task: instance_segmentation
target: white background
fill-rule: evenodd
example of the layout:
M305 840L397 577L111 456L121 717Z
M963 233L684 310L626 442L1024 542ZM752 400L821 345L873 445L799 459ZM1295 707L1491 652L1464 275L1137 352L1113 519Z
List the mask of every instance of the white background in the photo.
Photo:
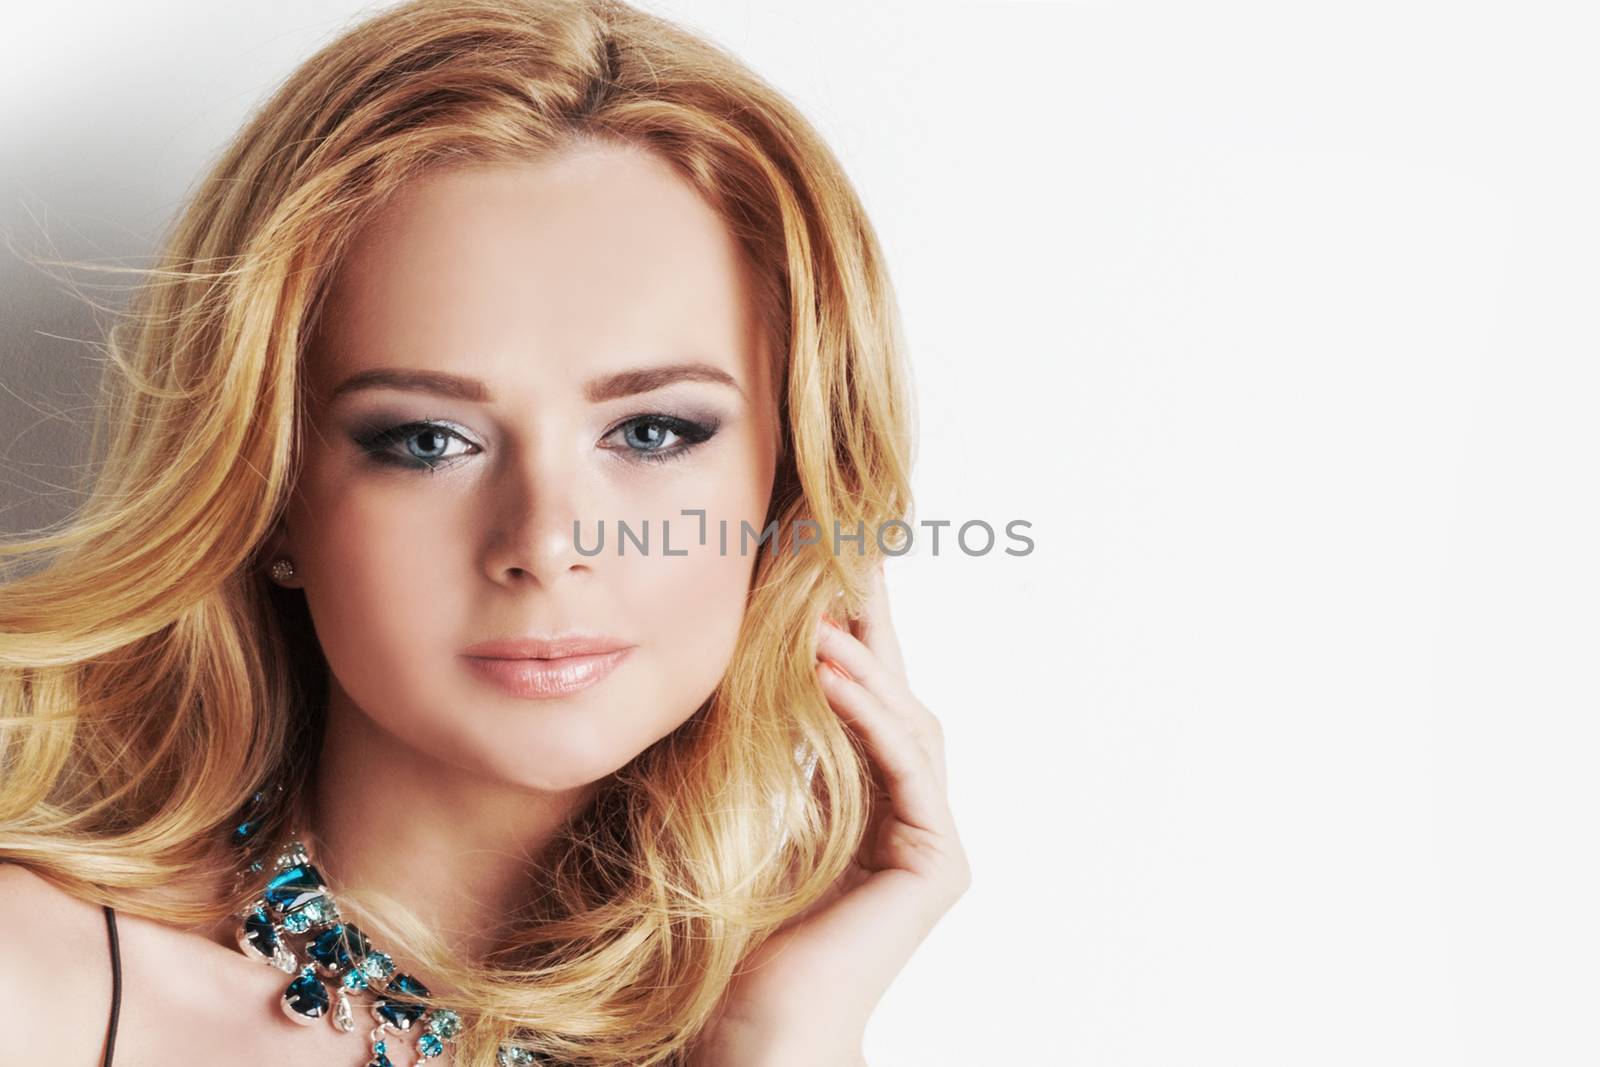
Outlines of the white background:
M872 1067L1600 1064L1600 861L1596 849L1600 510L1596 510L1600 37L1581 3L649 3L724 42L796 100L838 149L881 231L903 306L922 408L918 517L1032 521L1036 550L1024 559L919 550L889 568L899 627L918 694L947 724L954 803L976 884L926 941L874 1015L866 1050ZM0 218L28 250L140 263L191 181L274 84L358 9L343 3L60 2L8 9L1 103ZM6 528L54 519L69 503L48 482L78 454L78 412L90 351L95 324L69 298L9 257L0 267Z

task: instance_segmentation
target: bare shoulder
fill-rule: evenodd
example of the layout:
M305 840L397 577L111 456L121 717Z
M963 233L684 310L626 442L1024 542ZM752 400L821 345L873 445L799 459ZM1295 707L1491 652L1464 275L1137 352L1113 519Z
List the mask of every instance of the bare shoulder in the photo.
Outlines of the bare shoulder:
M18 1021L5 1029L6 1063L93 1067L101 1062L112 991L108 934L102 908L72 895L49 879L20 864L0 861L0 1004L5 1005L4 1017Z

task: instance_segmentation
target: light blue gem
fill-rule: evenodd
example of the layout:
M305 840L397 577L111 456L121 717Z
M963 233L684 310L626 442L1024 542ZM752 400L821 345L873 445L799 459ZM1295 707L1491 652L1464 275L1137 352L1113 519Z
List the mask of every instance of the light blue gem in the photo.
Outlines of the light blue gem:
M418 1049L423 1057L431 1058L439 1056L443 1050L443 1042L438 1036L432 1033L424 1033L418 1040Z
M392 960L387 954L377 951L368 953L361 961L360 968L368 978L387 979L394 971L394 965Z
M308 902L302 909L312 923L322 923L330 921L336 918L336 909L331 900L326 896L319 896Z
M365 990L368 986L367 976L359 969L352 969L344 973L341 984L349 991L358 991Z
M282 925L287 931L297 934L306 932L310 928L311 918L304 909L288 914L282 921Z
M426 1026L427 1030L446 1039L454 1038L458 1032L460 1023L458 1014L448 1009L442 1008L436 1008L431 1013Z

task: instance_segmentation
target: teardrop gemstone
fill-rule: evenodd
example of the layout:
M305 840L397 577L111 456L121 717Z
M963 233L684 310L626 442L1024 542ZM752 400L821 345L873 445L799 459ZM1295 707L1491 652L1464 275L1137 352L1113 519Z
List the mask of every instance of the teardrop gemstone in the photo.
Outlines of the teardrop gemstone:
M324 1016L329 1009L330 1001L327 989L308 966L292 981L283 994L282 1003L286 1015L297 1022L308 1024Z
M353 1030L355 1026L353 1015L349 1000L345 993L341 990L338 996L333 1019L334 1026L342 1032L348 1032Z

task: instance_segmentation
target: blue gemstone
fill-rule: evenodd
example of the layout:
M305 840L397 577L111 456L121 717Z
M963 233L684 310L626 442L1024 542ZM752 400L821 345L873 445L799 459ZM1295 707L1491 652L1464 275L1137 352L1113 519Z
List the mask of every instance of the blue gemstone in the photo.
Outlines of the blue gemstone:
M380 1047L373 1057L365 1067L393 1067L391 1062L381 1048L381 1042Z
M348 990L354 992L365 990L368 986L368 978L360 968L353 968L345 973L342 978L342 984Z
M308 931L311 924L309 915L302 909L290 913L283 918L283 928L292 933L299 934Z
M285 991L283 998L287 1007L296 1014L306 1019L316 1019L325 1015L330 1005L329 995L326 988L310 969L306 968L290 984Z
M419 1052L423 1057L430 1058L440 1055L443 1050L443 1042L437 1035L430 1033L425 1033L418 1039L417 1046Z
M355 962L368 954L370 945L357 926L350 923L340 923L328 928L306 945L308 954L330 972L341 972L352 968Z
M244 920L245 937L251 949L265 959L271 959L274 955L279 942L277 933L265 909L257 907Z
M424 1005L382 998L372 1007L378 1018L387 1022L397 1030L407 1031L424 1012Z
M403 973L397 975L388 983L387 992L422 998L430 997L431 993L425 985L409 974Z
M401 997L427 998L431 992L419 981L409 974L398 973L386 985L386 995L372 1007L377 1018L388 1022L398 1030L407 1031L423 1014L427 1008L426 1004L398 998Z
M319 895L325 886L319 871L311 864L292 866L281 871L270 880L262 895L268 906L280 915L301 906L314 897Z

